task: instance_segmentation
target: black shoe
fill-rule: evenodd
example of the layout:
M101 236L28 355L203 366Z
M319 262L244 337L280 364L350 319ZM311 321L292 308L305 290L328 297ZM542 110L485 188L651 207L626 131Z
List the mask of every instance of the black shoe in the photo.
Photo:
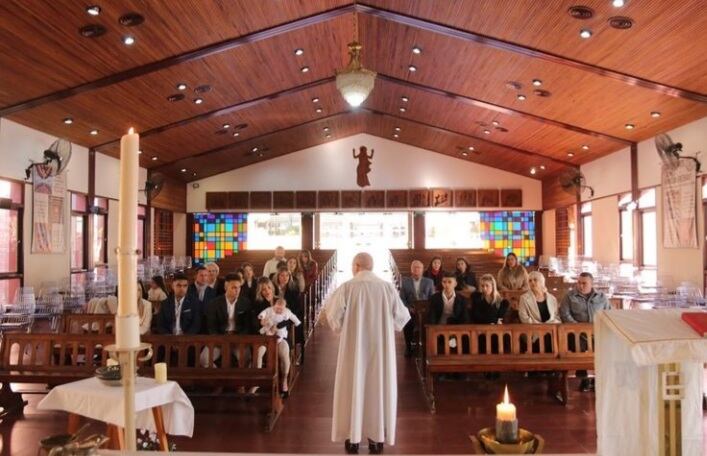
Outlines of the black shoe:
M345 442L345 450L347 454L358 454L359 448L359 444L357 443L351 443L349 439L348 438Z
M412 347L408 345L405 350L404 356L407 358L409 358L413 356L413 351Z
M587 378L583 378L580 383L579 391L583 392L591 392L595 391L594 379Z
M369 453L372 454L382 454L384 446L383 442L375 442L369 439Z
M283 399L287 399L289 396L289 391L285 391L281 393L282 400Z

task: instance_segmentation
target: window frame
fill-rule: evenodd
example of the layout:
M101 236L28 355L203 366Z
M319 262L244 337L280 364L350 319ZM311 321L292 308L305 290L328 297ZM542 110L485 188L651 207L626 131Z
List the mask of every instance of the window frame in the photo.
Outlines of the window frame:
M634 251L634 239L635 235L634 226L634 220L633 213L635 209L630 208L634 203L631 198L631 193L627 193L618 196L619 226L619 258L621 263L633 263L636 255ZM628 214L631 221L631 243L630 247L631 253L631 258L624 258L624 243L626 242L623 236L624 229L623 216L624 213Z
M592 232L593 230L592 203L591 201L587 201L580 203L579 208L580 218L579 223L581 231L581 248L582 256L587 256L591 258L593 255L593 233L591 232L587 233L585 227L586 219L589 218L592 223ZM587 255L587 243L588 239L592 249L591 255Z
M659 240L657 234L657 225L656 228L656 265L645 265L644 236L643 237L644 226L643 219L645 213L656 213L656 224L660 222L657 217L657 201L658 197L657 186L642 189L639 194L639 199L635 210L638 215L634 219L638 226L634 229L634 233L638 234L639 238L637 243L638 247L638 264L641 268L650 269L656 269L658 260L658 246ZM651 191L654 192L654 201L652 206L641 206L640 200L646 194Z
M88 270L89 258L89 215L90 215L87 195L79 192L70 192L71 204L71 226L72 234L70 238L70 248L73 249L73 242L74 238L73 233L73 217L81 217L84 229L82 239L83 249L82 268L74 268L71 262L73 259L73 251L71 252L70 265L70 273L72 274L85 272ZM80 197L84 199L84 204L85 210L81 210L73 206L74 197Z
M89 233L89 258L88 265L89 269L108 267L108 234L109 222L108 218L109 214L109 207L108 198L95 196L88 209L90 216L88 219ZM94 217L104 217L104 236L102 240L103 247L102 250L102 258L100 262L97 262L95 257L96 253L93 248L94 233Z
M24 286L24 218L25 182L8 178L0 178L1 181L9 182L12 185L18 185L19 192L18 201L13 201L12 197L8 198L0 198L0 209L3 209L17 212L17 266L15 272L0 272L0 281L4 281L19 280L20 287Z

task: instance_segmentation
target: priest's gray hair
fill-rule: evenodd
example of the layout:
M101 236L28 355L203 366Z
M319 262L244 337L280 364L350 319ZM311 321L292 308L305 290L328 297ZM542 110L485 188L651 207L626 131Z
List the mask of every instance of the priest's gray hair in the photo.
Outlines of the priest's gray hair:
M371 271L373 268L373 257L369 254L365 252L361 252L356 254L353 260L353 264L358 266L360 269L365 270Z

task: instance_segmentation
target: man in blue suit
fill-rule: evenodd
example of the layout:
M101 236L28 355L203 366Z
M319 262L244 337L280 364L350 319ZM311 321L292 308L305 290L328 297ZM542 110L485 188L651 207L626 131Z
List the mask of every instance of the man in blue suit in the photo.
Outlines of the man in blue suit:
M203 334L208 334L206 322L207 318L206 311L209 302L217 297L217 291L209 285L210 283L210 273L206 266L199 266L196 270L196 274L194 282L188 288L187 294L191 299L192 301L197 303L201 313L200 317L203 324L200 332Z
M182 274L175 274L172 283L173 292L168 297L161 305L157 317L156 332L163 334L172 334L176 335L187 334L198 334L201 327L201 309L198 300L192 295L187 292L188 288L188 280L186 276Z
M428 300L435 291L435 288L433 280L422 276L424 267L422 262L418 260L414 260L411 264L411 275L408 277L403 277L401 285L400 294L401 299L409 310L412 317L404 328L404 332L406 347L405 356L410 357L414 354L413 339L414 329L417 324L417 320L419 317L415 314L413 305L415 301L422 300Z

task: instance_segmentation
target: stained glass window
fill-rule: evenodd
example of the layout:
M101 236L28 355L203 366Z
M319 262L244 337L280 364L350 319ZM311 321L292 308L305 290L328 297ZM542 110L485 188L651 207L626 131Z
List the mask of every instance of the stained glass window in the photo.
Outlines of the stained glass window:
M200 262L215 261L247 248L247 214L243 213L194 213L193 241L195 261Z
M533 263L535 259L535 228L534 211L490 211L488 212L480 212L480 229L483 248L487 249L500 256L505 256L512 251L518 256L520 262L527 266Z

